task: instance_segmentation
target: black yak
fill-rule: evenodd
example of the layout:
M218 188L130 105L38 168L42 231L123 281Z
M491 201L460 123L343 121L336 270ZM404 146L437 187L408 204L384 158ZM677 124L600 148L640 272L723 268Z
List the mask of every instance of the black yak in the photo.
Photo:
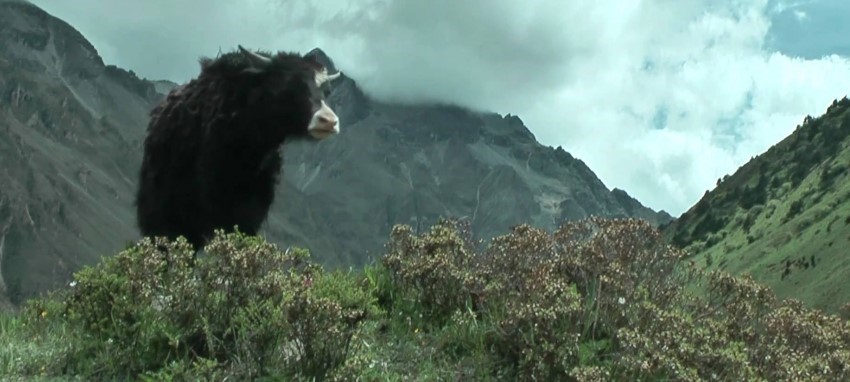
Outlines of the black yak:
M327 70L312 57L282 52L272 55L248 51L240 45L238 51L200 60L201 71L198 77L171 92L164 101L152 110L144 146L144 152L136 201L138 226L143 236L165 236L172 240L182 235L198 250L206 244L216 228L232 232L234 225L246 234L255 235L267 217L282 164L279 148L287 139L308 139L321 140L339 133L339 119L326 103L323 87L341 74L328 75Z

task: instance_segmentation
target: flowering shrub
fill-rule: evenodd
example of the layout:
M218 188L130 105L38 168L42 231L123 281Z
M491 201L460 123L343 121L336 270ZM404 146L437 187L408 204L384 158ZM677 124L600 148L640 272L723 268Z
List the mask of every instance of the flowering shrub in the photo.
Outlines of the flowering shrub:
M481 281L475 278L475 274L469 271L473 268L474 245L469 238L469 234L463 235L469 227L462 227L451 221L441 221L428 232L420 236L414 236L411 227L399 225L393 228L390 241L387 246L387 253L383 258L383 263L389 270L394 283L407 293L406 298L418 305L418 310L439 324L449 319L454 311L461 310L475 297L469 292L477 289Z
M395 227L384 262L398 289L408 292L399 299L419 301L424 312L454 319L439 321L438 327L458 327L455 332L469 337L467 327L471 321L488 331L479 334L477 349L497 358L489 365L499 365L490 375L523 380L647 380L843 380L850 377L850 328L846 320L805 309L798 302L778 302L770 290L746 277L734 277L718 272L706 274L684 258L684 252L665 243L656 229L642 219L589 219L565 224L553 234L525 225L516 226L509 234L494 238L485 250L476 252L468 237L468 227L453 221L442 221L425 234L416 237L408 226ZM410 304L394 304L412 316Z
M94 267L85 268L76 274L73 290L65 303L65 314L70 324L83 332L87 340L82 348L86 361L77 372L100 378L133 376L149 372L155 375L203 372L208 377L254 378L265 375L279 375L323 377L344 362L350 349L351 337L369 310L368 293L352 291L341 293L327 284L339 281L333 274L325 274L320 267L308 261L309 253L299 249L283 251L257 237L219 232L205 249L206 255L195 259L191 246L182 238L173 242L147 239Z
M607 220L594 218L565 224L553 233L522 224L485 245L472 241L468 224L445 220L418 236L409 226L394 226L383 261L360 272L324 271L302 250L281 251L259 238L219 233L198 259L185 241L145 240L76 274L72 287L49 298L30 301L15 319L0 318L0 332L12 345L0 348L0 376L69 375L90 379L205 380L247 380L267 378L290 380L405 380L413 374L424 380L575 380L582 381L641 380L699 381L705 380L792 381L850 381L850 324L846 319L805 308L798 300L779 301L770 290L747 277L735 277L716 271L707 274L662 240L657 231L645 221L632 219Z

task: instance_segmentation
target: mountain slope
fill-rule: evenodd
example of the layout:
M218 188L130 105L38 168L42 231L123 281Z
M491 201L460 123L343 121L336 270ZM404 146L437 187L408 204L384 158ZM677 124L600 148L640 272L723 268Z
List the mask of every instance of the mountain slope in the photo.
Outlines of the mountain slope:
M299 242L337 259L340 264L361 263L369 256L377 256L392 224L407 223L423 229L443 216L468 218L477 237L486 238L505 232L510 226L524 222L551 229L561 222L591 216L640 216L656 223L666 221L666 214L657 214L628 197L620 199L605 187L583 163L562 150L539 145L517 117L475 113L451 106L423 106L409 107L369 102L369 114L358 120L348 113L346 101L332 96L331 101L346 124L341 135L319 145L291 144L284 149L286 186L279 192L272 219L265 229L275 240L291 242L295 237L282 235L282 231L303 232ZM340 91L355 84L346 77ZM358 250L369 250L367 257ZM318 235L314 232L327 233L331 236Z
M5 289L13 299L53 286L82 264L94 262L102 255L111 254L134 236L135 229L131 205L139 159L138 143L143 133L147 112L161 97L150 84L119 68L104 65L94 48L73 28L25 2L0 1L0 135L0 224L0 290Z
M791 135L742 167L734 174L719 181L718 186L702 198L695 206L664 228L665 235L675 244L686 247L696 259L712 268L720 268L735 273L751 273L756 279L769 285L782 297L796 297L813 307L834 311L850 301L850 290L845 287L850 268L846 250L850 240L850 182L848 175L850 164L850 102L846 97L831 105L823 116L816 118L808 117Z
M517 116L470 112L459 107L439 105L403 106L374 102L358 88L354 80L346 77L337 80L329 100L343 121L341 136L319 143L284 144L285 169L274 206L262 233L272 242L309 247L318 260L328 265L357 266L380 254L392 224L409 222L424 228L442 217L467 217L479 237L488 237L524 222L551 228L561 221L593 215L643 217L655 223L666 222L670 216L650 210L623 192L610 192L585 164L562 150L541 146ZM0 0L0 164L0 291L5 290L15 302L65 282L72 271L121 249L126 242L138 239L133 200L149 110L178 84L140 79L131 72L104 64L94 47L76 30L27 2ZM321 50L312 53L333 69L333 63Z

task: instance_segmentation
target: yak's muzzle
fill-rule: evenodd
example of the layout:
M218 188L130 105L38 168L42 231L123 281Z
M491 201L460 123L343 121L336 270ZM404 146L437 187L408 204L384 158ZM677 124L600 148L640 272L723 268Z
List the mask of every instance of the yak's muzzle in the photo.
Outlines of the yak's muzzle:
M312 117L308 126L308 131L315 139L325 139L340 132L340 122L337 116L329 106L323 100L318 111L316 111Z

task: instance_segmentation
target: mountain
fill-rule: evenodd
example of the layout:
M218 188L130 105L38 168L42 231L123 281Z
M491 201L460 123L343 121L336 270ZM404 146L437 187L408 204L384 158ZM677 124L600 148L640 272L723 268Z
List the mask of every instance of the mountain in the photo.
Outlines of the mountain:
M850 240L850 181L848 177L850 165L850 101L846 97L830 105L825 114L817 118L807 116L792 134L740 168L732 175L719 179L716 189L706 193L700 201L676 220L663 227L664 234L672 243L686 248L695 260L713 269L722 269L735 274L750 273L759 281L772 287L780 297L795 297L812 307L834 312L850 301L850 289L845 287L850 271L846 250Z
M439 104L408 106L374 101L363 93L354 80L342 74L328 100L342 120L342 134L318 145L305 142L287 144L284 150L284 185L278 194L266 232L275 241L306 246L330 264L359 265L382 254L382 247L393 224L406 223L422 231L442 217L468 218L476 237L487 238L504 233L513 225L523 223L553 229L562 222L592 215L611 217L641 217L658 225L673 219L665 212L658 213L644 206L621 190L610 191L585 164L562 149L542 146L517 116L475 112L456 106ZM338 68L320 48L309 52L333 72Z
M517 116L474 112L451 105L395 105L371 100L350 77L336 80L329 101L343 122L341 135L320 143L288 143L283 146L285 169L273 209L262 233L272 242L309 247L316 259L329 266L359 266L380 255L392 224L410 223L422 230L440 217L469 218L476 236L484 238L505 232L510 226L525 222L553 229L561 221L593 215L643 217L657 224L669 221L671 216L650 210L620 190L610 191L585 164L562 149L542 146ZM67 282L71 272L119 250L139 237L134 214L134 195L149 110L178 84L141 79L132 72L105 64L93 46L74 28L25 1L0 0L0 159L0 286L15 304L39 292ZM332 59L319 49L309 52L335 70Z
M151 84L122 69L104 64L93 46L76 30L27 2L4 1L0 3L0 164L0 291L5 290L15 301L68 279L69 273L119 249L137 234L131 207L141 153L139 149L149 109L163 97Z

